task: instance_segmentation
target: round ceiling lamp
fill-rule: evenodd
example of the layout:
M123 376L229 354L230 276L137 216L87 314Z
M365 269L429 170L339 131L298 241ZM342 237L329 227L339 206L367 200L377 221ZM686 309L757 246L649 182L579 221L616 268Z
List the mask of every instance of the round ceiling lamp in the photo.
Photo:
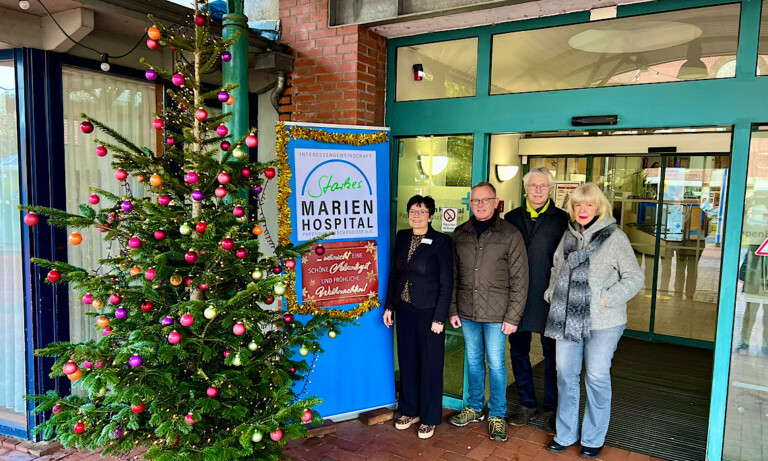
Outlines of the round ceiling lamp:
M668 21L644 21L621 24L607 23L601 27L590 28L571 37L568 42L572 48L583 51L597 53L634 53L650 51L668 48L690 42L701 36L702 32L698 26L682 22Z

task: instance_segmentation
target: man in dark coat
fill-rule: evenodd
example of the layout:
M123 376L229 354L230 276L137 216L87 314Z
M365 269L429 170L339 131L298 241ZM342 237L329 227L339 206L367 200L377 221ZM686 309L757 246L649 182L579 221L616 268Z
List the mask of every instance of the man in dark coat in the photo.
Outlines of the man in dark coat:
M556 207L550 196L554 183L554 178L547 168L535 168L525 175L523 181L526 194L525 204L507 213L503 218L519 229L523 236L527 250L529 267L529 291L522 319L516 332L509 335L511 364L520 399L521 409L509 418L510 425L524 425L537 415L538 409L529 354L533 331L540 334L545 364L545 385L542 409L545 413L544 429L550 434L555 435L555 422L554 413L557 407L557 375L555 363L555 340L543 336L550 307L543 295L549 284L554 253L567 227L569 218L565 211Z

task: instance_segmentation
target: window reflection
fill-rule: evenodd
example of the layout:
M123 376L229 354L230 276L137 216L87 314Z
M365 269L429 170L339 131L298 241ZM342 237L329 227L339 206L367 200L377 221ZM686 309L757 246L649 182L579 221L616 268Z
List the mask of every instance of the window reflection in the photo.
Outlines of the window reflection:
M478 38L473 38L459 40L401 47L397 49L396 101L425 100L476 96Z

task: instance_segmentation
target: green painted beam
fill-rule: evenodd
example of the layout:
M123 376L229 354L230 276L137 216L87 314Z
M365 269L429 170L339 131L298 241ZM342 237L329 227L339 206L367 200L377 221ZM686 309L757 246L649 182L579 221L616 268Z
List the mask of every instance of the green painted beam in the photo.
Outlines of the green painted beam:
M228 13L223 16L223 38L228 39L238 34L234 42L228 49L232 55L232 59L228 62L223 63L223 85L239 85L231 92L235 102L231 105L223 105L223 112L231 114L227 125L232 138L236 140L245 135L249 129L248 67L248 40L247 19L243 14L244 0L228 0Z

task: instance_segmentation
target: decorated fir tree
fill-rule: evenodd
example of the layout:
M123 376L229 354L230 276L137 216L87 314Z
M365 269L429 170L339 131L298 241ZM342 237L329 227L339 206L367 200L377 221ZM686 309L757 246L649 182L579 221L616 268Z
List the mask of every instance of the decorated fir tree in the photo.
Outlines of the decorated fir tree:
M177 50L173 72L147 65L146 78L169 80L168 107L147 129L164 130L164 153L139 146L83 113L82 132L98 131L93 150L101 157L111 155L116 180L124 186L124 197L94 188L89 204L80 205L80 215L44 207L27 207L26 224L37 225L41 213L50 225L75 229L96 226L111 243L112 253L95 272L60 262L36 260L50 283L68 284L80 293L82 302L89 305L101 338L78 343L54 343L36 353L57 358L51 376L67 375L79 391L65 397L54 392L34 397L36 411L53 413L37 430L46 438L56 437L64 446L104 450L105 454L128 452L138 446L147 446L146 459L181 460L276 459L285 440L306 434L304 423L320 419L310 410L319 400L301 395L312 366L302 357L319 352L318 338L327 333L334 338L340 322L318 314L302 324L289 312L276 310L275 299L293 287L290 276L297 258L313 244L275 246L268 258L261 250L257 236L266 230L260 210L265 183L279 174L271 164L249 162L242 146L255 147L255 134L232 140L225 125L227 115L211 116L203 106L209 98L231 103L231 86L204 91L200 76L232 58L226 50L233 39L221 41L210 34L207 15L196 6L193 29L168 28L157 22L148 30L150 49L159 46L160 39ZM144 186L144 198L133 196L126 180L134 176ZM78 245L83 237L73 231L69 243Z

